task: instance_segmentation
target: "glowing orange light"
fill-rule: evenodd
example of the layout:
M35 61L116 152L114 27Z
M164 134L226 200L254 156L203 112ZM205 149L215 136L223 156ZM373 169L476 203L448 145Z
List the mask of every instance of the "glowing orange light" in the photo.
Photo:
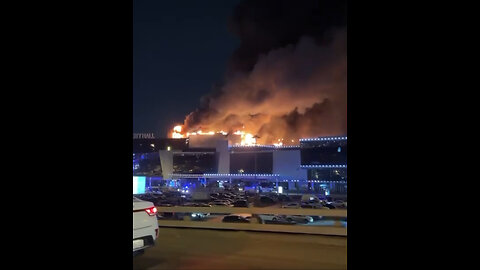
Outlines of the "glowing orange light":
M178 125L173 128L172 137L173 138L187 138L191 136L200 135L210 135L221 134L225 136L229 134L228 133L222 130L218 131L213 131L203 132L202 130L198 130L194 132L186 132L185 134L181 134L183 127L182 125ZM255 145L256 143L256 139L254 135L250 133L243 131L238 130L233 133L235 135L240 135L241 137L241 145Z
M184 136L182 133L181 135L182 127L181 125L178 125L174 127L173 130L172 134L172 138L184 138Z
M180 125L175 126L173 129L175 132L181 133L182 129L182 126Z

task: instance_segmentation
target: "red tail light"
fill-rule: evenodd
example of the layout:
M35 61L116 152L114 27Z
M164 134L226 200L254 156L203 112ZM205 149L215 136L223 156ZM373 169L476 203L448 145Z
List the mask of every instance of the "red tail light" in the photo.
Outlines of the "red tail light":
M157 211L156 207L153 207L149 208L145 209L145 210L149 216L153 216L156 215Z

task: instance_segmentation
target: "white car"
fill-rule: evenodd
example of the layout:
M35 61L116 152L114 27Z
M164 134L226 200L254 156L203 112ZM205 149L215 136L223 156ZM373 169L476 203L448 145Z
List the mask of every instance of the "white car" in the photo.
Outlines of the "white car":
M143 201L133 196L133 255L142 254L146 248L154 246L155 242L158 236L158 223L156 215L157 214L157 210L153 203L147 201Z
M314 221L312 217L311 216L297 215L287 215L283 217L289 222L293 221L301 223L310 223Z
M258 218L259 216L262 221L274 221L280 218L280 216L279 215L271 214L258 214Z
M210 213L191 213L191 218L196 219L204 219L208 217L209 215L210 217Z

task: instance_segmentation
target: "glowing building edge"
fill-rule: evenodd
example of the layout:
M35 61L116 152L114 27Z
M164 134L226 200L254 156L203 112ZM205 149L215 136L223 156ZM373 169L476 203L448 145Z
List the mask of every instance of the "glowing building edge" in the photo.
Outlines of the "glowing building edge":
M298 140L301 142L316 141L324 141L341 140L347 140L347 139L346 135L345 137L327 137L311 138L306 138Z
M301 168L345 168L348 166L346 165L301 165Z

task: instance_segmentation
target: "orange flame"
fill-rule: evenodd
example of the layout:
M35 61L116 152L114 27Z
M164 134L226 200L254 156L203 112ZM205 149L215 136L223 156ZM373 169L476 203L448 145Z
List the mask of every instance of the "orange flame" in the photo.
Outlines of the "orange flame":
M184 138L184 136L182 133L181 135L182 127L181 125L178 125L174 127L173 130L172 134L172 138Z
M210 135L221 134L225 136L229 134L223 130L219 131L213 131L203 132L202 130L198 130L194 132L186 132L186 134L182 134L183 125L176 125L173 129L171 136L173 138L187 138L192 136L201 135ZM243 145L255 145L256 143L256 139L254 135L253 134L238 130L233 133L235 135L239 135L241 136L241 140L240 144Z

